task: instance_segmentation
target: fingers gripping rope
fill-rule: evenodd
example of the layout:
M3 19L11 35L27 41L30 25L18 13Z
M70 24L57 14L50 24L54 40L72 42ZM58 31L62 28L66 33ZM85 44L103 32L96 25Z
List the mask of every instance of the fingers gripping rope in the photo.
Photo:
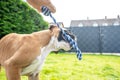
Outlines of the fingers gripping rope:
M77 45L77 44L70 36L65 33L65 32L59 25L56 21L56 20L52 15L49 9L48 8L43 6L42 9L43 14L47 16L50 16L54 22L56 25L57 23L57 25L60 29L61 30L63 35L65 38L69 43L76 51L77 55L77 57L80 61L82 58L82 54L80 50Z

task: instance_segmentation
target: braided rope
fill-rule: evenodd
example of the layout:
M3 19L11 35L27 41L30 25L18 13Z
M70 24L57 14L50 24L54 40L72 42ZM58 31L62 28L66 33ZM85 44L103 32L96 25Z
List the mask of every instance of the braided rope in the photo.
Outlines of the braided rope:
M65 32L59 25L56 21L54 17L53 17L51 13L50 12L50 16L53 20L56 25L57 23L57 26L61 29L62 33L65 38L76 51L77 55L77 57L80 61L82 59L82 55L80 50L77 45L77 44L70 36L65 33Z
M50 16L54 22L56 25L57 23L57 25L60 29L64 37L69 43L73 48L74 50L75 48L77 55L77 57L80 61L82 58L82 54L80 50L77 45L77 44L70 36L66 34L64 30L60 27L56 20L52 15L50 11L45 7L43 5L43 11L46 16L45 12L46 14L47 12L47 16Z

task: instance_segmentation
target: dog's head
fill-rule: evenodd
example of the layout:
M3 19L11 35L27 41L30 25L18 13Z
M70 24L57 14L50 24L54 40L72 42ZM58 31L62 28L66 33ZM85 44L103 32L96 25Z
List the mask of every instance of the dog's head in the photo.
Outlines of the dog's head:
M69 43L65 38L65 36L63 36L63 34L61 30L55 25L51 25L49 29L50 29L52 33L52 37L51 41L53 41L53 43L52 43L54 47L55 50L53 51L58 51L60 49L64 49L66 51L70 50L72 47ZM67 35L68 35L74 40L76 40L76 38L69 30L65 29L63 29Z

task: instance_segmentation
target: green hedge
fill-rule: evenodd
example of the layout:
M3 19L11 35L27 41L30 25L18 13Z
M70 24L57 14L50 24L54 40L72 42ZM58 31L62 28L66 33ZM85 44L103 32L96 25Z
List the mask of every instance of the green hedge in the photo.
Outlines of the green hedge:
M30 33L32 32L41 30L47 28L48 24L46 21L44 21L42 16L32 8L26 3L21 0L0 0L0 38L9 33L14 33L12 32L21 33Z

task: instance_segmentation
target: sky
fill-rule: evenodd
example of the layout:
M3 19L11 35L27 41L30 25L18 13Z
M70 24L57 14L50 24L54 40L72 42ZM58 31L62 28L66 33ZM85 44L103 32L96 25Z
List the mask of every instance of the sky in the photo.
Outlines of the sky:
M109 18L116 18L118 14L119 16L120 14L120 0L51 0L54 5L55 5L56 9L57 10L55 14L52 15L56 18L56 20L59 22L63 22L65 27L71 26L70 25L71 20L81 20L85 19L83 20L87 19L88 16L90 20L91 19L101 19L105 18L106 15ZM52 21L47 17L44 19L50 22Z
M57 21L58 22L63 22L63 23L65 27L69 27L70 25L71 20L83 20L87 19L87 17L90 19L101 19L105 18L106 15L108 19L109 18L117 18L117 15L120 15L120 0L51 0L51 2L55 5L56 9L56 13L53 14L53 15ZM47 16L43 16L46 21L51 22L52 22L52 19L51 18Z

